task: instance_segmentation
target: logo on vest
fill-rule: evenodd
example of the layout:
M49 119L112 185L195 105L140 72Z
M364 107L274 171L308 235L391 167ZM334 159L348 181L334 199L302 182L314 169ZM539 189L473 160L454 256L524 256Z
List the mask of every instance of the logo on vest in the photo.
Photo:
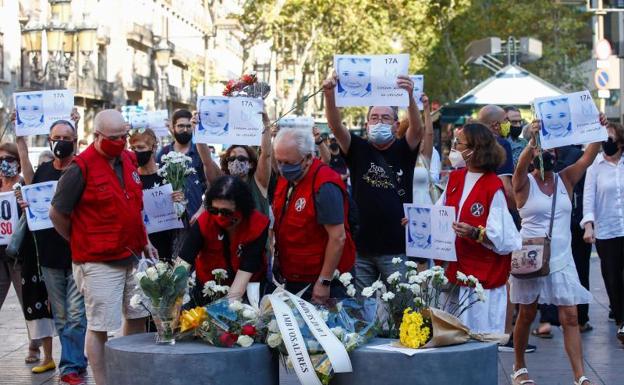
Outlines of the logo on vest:
M484 206L480 203L477 202L472 205L470 209L471 214L476 217L480 217L484 212Z
M297 212L301 212L305 208L306 202L305 198L299 198L295 203L295 209Z
M141 182L139 175L136 170L132 172L132 177L134 181L138 184L142 183Z

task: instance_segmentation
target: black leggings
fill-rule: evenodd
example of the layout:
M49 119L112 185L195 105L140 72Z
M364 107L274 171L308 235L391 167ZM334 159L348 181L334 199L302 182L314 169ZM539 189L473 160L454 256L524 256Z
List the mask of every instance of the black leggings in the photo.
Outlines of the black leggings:
M624 236L610 239L598 239L596 242L596 247L600 258L602 274L607 292L615 319L618 326L624 322Z

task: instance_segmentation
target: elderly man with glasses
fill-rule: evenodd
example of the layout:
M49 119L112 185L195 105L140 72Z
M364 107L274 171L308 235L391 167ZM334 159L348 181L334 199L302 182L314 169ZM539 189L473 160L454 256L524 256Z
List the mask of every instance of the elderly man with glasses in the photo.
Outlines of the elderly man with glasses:
M95 116L95 140L87 149L78 155L60 178L50 211L50 217L57 232L70 243L73 273L77 288L84 296L87 322L86 351L97 385L107 384L104 357L104 347L109 332L117 331L122 325L122 314L125 319L123 335L144 332L147 311L130 307L130 299L136 290L135 263L139 261L136 256L142 253L152 258L157 258L157 253L148 240L141 213L143 191L137 168L136 156L125 148L128 135L128 126L119 112L114 110L103 110ZM109 383L114 384L116 380L110 379Z

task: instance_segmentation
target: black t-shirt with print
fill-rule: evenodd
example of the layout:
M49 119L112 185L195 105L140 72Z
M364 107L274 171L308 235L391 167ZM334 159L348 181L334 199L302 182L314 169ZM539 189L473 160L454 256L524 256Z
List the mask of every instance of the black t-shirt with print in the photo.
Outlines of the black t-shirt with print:
M418 153L418 148L411 150L405 138L396 140L387 150L380 151L375 148L367 141L351 132L351 142L349 151L345 158L350 171L353 197L358 209L360 225L356 238L356 244L358 252L369 255L405 254L405 231L400 221L404 216L403 203L412 203L412 185L413 173Z

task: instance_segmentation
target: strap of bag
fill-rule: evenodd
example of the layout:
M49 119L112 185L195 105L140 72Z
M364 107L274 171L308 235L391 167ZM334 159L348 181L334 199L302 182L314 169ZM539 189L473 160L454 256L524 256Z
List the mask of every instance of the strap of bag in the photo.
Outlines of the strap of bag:
M556 206L556 202L558 193L558 184L559 178L557 173L555 173L554 176L555 180L553 196L552 201L550 220L549 226L548 237L550 239L551 239L554 219L554 215Z

